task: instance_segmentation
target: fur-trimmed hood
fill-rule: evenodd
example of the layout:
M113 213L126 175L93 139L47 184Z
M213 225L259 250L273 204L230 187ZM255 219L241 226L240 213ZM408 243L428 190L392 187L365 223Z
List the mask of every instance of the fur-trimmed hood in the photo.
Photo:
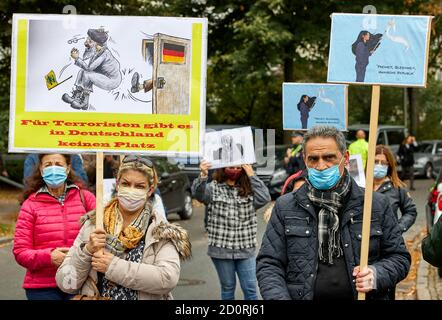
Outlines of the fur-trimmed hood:
M180 226L176 224L167 223L162 220L152 231L152 235L154 239L159 240L168 240L172 242L176 248L180 256L181 260L185 260L191 258L191 244L189 238L188 233L185 229Z

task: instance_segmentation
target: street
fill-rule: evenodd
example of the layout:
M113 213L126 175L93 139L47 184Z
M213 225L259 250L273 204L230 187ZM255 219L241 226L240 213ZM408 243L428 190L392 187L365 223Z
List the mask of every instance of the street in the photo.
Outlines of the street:
M207 255L207 237L204 230L204 207L198 203L194 201L194 214L190 220L180 220L177 214L169 216L169 221L178 223L189 231L193 255L190 260L182 263L181 276L179 283L173 293L175 299L197 300L202 299L216 300L220 298L220 290L216 272L210 259ZM434 269L421 260L420 249L420 243L426 223L425 218L425 206L428 190L433 181L420 179L415 181L416 190L411 193L418 209L417 223L404 235L410 250L415 248L413 256L414 264L407 279L397 287L397 299L413 300L418 298L433 299L441 298L442 281L435 273ZM24 291L21 287L25 270L16 263L12 254L12 243L0 246L0 269L2 273L0 280L0 299L26 299ZM263 216L266 207L258 211L258 246L260 244L265 227ZM236 299L243 299L240 287L238 282L236 293ZM426 290L427 295L419 294L419 290ZM427 273L422 276L418 273Z

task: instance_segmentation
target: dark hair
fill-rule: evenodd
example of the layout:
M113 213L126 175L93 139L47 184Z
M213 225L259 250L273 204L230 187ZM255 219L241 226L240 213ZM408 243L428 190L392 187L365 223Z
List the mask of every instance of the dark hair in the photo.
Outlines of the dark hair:
M38 159L39 161L37 165L35 165L34 170L30 177L26 179L26 186L21 197L20 202L22 203L32 194L38 190L45 185L45 183L41 175L40 168L40 164L43 157L52 154L39 154ZM67 179L68 182L76 184L79 188L86 189L86 187L82 181L75 174L72 168L69 171ZM59 154L64 157L68 166L71 164L71 155L65 154Z
M239 186L238 187L238 193L241 197L245 197L250 195L253 193L249 177L247 175L243 169L242 168L242 173L240 177L236 181ZM215 180L219 183L223 183L223 182L227 181L227 177L224 171L224 167L216 170L213 174L213 180Z
M362 41L362 36L368 34L369 34L371 33L365 30L362 31L361 30L356 40L352 45L352 50L353 54L356 54L356 46L357 48L358 43Z
M302 95L301 96L301 97L297 105L298 110L300 110L301 104L302 103L304 103L304 98L309 96L304 94Z

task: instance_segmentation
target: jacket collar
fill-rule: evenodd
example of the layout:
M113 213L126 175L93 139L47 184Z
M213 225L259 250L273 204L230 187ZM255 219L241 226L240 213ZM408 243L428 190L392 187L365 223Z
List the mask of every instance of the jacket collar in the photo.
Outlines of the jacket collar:
M341 220L341 226L347 223L356 214L351 209L358 208L362 208L364 200L364 189L359 187L352 177L351 180L351 184L349 193L348 197L344 200L345 202L343 205L343 212ZM296 200L298 204L302 207L317 221L317 215L315 211L312 203L308 197L307 192L308 191L307 184L304 184L302 187L293 193Z
M383 193L393 188L393 186L390 180L386 180L388 181L383 182L378 189L377 192Z

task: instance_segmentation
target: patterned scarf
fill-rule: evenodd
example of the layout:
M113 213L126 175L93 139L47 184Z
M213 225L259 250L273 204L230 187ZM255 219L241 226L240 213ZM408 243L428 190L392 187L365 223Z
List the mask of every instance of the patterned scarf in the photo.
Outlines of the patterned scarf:
M339 258L343 253L340 242L338 210L343 206L343 200L349 191L351 184L351 179L346 169L344 169L344 173L340 180L334 189L322 191L316 189L307 181L308 190L307 194L312 203L320 209L318 216L319 221L318 226L319 254L320 261L329 264L333 264L333 257Z
M153 197L150 197L147 201L143 210L133 222L123 230L122 227L122 216L118 208L118 199L116 198L112 199L105 209L104 214L104 227L107 234L106 239L106 249L116 256L121 257L127 251L136 248L141 240L144 236L147 229L150 217L151 218Z

